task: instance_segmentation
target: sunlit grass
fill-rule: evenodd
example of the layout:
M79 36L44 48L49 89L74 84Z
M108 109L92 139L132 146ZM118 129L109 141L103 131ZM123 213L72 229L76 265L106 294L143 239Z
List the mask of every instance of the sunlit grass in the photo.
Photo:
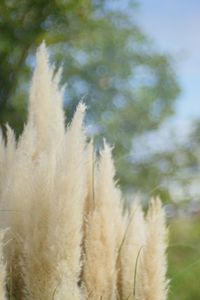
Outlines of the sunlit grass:
M170 225L170 236L169 257L169 276L171 279L171 286L169 296L169 300L174 300L179 299L183 300L194 299L199 299L199 295L200 263L200 222L199 218L191 219L187 218L185 219L180 219L172 221Z

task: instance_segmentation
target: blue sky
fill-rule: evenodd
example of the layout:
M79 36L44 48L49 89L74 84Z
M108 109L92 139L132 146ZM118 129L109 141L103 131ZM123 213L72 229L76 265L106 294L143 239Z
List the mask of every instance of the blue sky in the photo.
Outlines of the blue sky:
M137 22L143 29L154 41L159 49L171 54L174 57L175 61L176 72L182 89L182 93L177 102L176 107L176 121L188 121L196 118L200 119L200 101L199 97L200 93L200 0L167 0L163 1L159 0L139 0L139 7L137 12L135 15Z

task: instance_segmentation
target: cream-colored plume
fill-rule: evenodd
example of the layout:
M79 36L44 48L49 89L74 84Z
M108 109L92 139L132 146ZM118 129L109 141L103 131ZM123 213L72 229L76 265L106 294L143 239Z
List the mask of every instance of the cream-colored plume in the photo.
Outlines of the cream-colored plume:
M1 130L0 131L0 194L4 186L5 175L6 171L6 160L5 145L3 137L3 134Z
M141 207L139 203L133 203L129 212L129 215L127 219L126 229L124 235L124 239L120 254L121 270L121 278L122 296L121 294L122 299L139 299L139 287L142 276L141 259L143 248L145 247L146 233L146 226L143 214Z
M96 184L95 180L96 176L96 156L93 143L93 140L91 140L87 145L86 151L87 157L86 166L87 172L86 177L87 175L87 198L85 202L85 216L86 222L88 216L94 210L95 206L95 188Z
M5 144L0 132L0 230L8 228L4 241L7 246L3 248L3 234L0 233L0 256L4 253L4 261L0 261L0 299L6 300L6 285L11 299L22 300L95 300L166 300L168 284L166 277L166 233L164 212L158 199L152 200L146 220L144 220L142 210L139 204L133 204L129 213L123 213L121 192L115 181L115 172L111 147L104 142L104 146L99 158L95 153L93 143L86 143L87 139L83 125L86 107L83 103L79 104L70 125L65 130L65 121L63 107L63 88L59 87L61 69L56 73L49 64L48 53L43 43L37 51L36 67L30 91L28 119L22 134L16 142L13 130L7 125L7 140Z
M161 201L157 198L151 200L147 216L147 235L146 244L143 251L143 275L141 293L141 299L148 300L167 300L168 280L166 279L167 265L166 258L167 232L165 222L165 214L161 204Z
M4 248L3 240L4 236L4 232L2 229L0 232L0 298L1 300L5 300L7 299L6 294L6 266L4 261L3 246Z
M83 104L79 104L71 125L65 134L64 127L64 122L59 90L57 86L59 75L54 80L52 76L53 72L49 66L46 51L43 44L37 55L37 66L34 76L30 99L31 103L30 108L29 122L35 130L37 139L36 155L33 159L34 164L33 169L33 189L31 199L30 208L27 214L27 226L28 230L25 240L24 255L25 259L24 266L27 299L52 299L53 295L56 299L65 293L65 300L81 299L81 294L78 284L79 278L81 271L81 252L82 234L84 202L86 194L85 155L85 137L82 126L85 108Z
M63 88L59 89L59 84L61 73L61 69L54 75L54 68L49 66L49 62L48 53L46 49L44 42L39 48L36 55L36 67L34 73L31 87L30 91L29 108L29 117L28 122L33 124L37 132L37 140L38 152L45 150L47 151L51 151L52 144L60 149L60 144L62 141L64 133L64 128L65 124L64 120L63 103Z
M114 182L114 178L115 172L111 155L111 149L105 142L104 148L101 154L100 162L96 180L95 193L95 207L88 217L87 228L87 234L85 238L85 260L84 264L83 277L88 293L88 299L116 299L117 293L117 270L116 266L119 242L120 238L120 222L122 214L120 203L120 194Z

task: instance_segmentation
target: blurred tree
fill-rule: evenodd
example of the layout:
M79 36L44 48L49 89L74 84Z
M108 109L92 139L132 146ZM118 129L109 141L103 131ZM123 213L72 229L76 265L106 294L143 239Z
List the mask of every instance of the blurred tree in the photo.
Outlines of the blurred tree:
M0 74L0 113L1 123L8 121L18 130L21 129L24 119L24 111L25 107L24 102L26 91L25 84L30 76L30 72L31 68L28 56L43 39L47 40L49 44L54 44L61 41L69 42L74 39L79 39L80 32L87 22L92 21L91 14L95 6L93 8L91 1L83 0L75 1L71 0L65 1L50 1L42 0L37 2L28 0L14 1L16 0L6 0L0 2L0 10L1 14L0 21L0 31L1 35L0 48L0 59L1 63Z
M76 0L39 1L25 0L19 1L5 0L0 3L1 16L0 21L1 40L0 45L0 58L1 62L0 75L0 118L1 124L7 121L20 133L25 117L25 100L27 96L27 86L34 61L33 54L37 45L44 39L50 47L52 60L58 65L64 61L63 74L63 81L68 83L65 97L65 101L68 119L70 118L78 101L83 97L88 106L88 132L96 137L97 144L104 135L115 147L116 164L120 181L123 187L148 192L160 183L162 172L158 167L153 167L147 171L148 164L134 165L131 154L134 139L146 133L157 129L163 121L173 113L174 102L179 92L179 89L174 72L171 58L164 54L158 52L134 21L134 15L136 11L136 1Z

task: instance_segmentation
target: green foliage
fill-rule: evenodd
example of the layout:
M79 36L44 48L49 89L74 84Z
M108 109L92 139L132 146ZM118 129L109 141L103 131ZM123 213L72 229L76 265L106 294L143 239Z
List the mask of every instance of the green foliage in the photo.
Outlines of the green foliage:
M1 39L0 46L0 59L1 63L0 76L0 110L1 124L8 120L16 129L21 130L23 122L25 118L24 104L25 98L24 88L28 77L30 78L30 66L27 57L31 52L43 39L47 40L49 44L54 44L61 41L69 42L73 37L78 38L81 29L86 22L90 19L91 11L91 5L90 1L81 0L79 1L28 1L24 0L20 1L14 1L10 0L0 2L1 17L0 22Z
M191 219L187 218L178 220L172 222L170 226L171 238L169 250L169 256L170 260L169 263L170 267L169 271L169 275L171 279L171 286L169 296L169 300L182 299L182 300L195 299L199 299L199 287L200 265L200 238L199 240L200 232L200 225L199 218Z
M68 83L65 98L68 120L70 118L78 101L83 97L88 106L88 121L92 126L88 129L95 138L97 146L103 135L110 143L115 145L115 151L116 165L121 186L125 189L130 188L136 191L142 190L147 193L160 183L160 168L151 168L150 174L146 174L147 164L134 165L131 159L131 152L133 140L139 136L153 130L157 129L164 120L173 113L174 102L178 94L179 90L170 57L156 51L152 44L134 22L134 15L136 11L136 5L134 1L127 5L126 9L122 9L115 1L106 2L102 1L83 0L75 1L41 1L37 2L29 0L27 1L1 1L0 9L3 13L0 22L0 28L2 33L0 45L0 59L1 63L0 76L0 121L2 125L8 121L19 133L22 129L26 116L25 104L27 95L27 85L34 62L32 53L36 46L44 39L50 47L53 60L57 66L64 61L63 72L63 81Z

